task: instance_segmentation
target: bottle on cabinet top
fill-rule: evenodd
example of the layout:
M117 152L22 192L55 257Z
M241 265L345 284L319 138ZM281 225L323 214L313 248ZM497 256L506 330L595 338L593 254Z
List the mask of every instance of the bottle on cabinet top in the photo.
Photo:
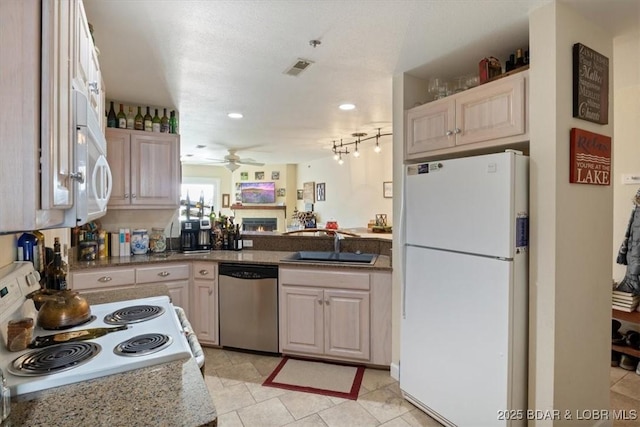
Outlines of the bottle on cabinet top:
M173 134L179 133L178 132L178 124L177 119L175 114L175 110L174 110L170 112L169 127L169 132Z
M148 105L146 108L146 113L144 117L144 130L149 132L153 130L153 119L151 115L150 114L150 108Z
M525 64L524 60L523 51L522 49L518 49L516 50L516 54L515 67L513 68L518 68L524 66Z
M110 103L110 109L107 116L107 127L116 128L117 126L117 119L116 114L114 108L114 103L112 100Z
M133 113L133 108L129 105L128 112L126 119L126 128L129 129L135 129L135 116Z
M138 106L138 110L134 120L134 129L137 130L144 130L144 119L141 113L141 108L142 107Z
M166 114L167 110L168 109L164 108L163 113L163 117L161 118L160 125L160 132L167 133L169 133L170 129L169 123L169 119Z
M160 132L161 128L161 121L159 116L158 115L158 109L155 109L155 114L152 119L152 131L155 132Z
M117 127L122 129L126 129L127 127L127 119L123 109L123 104L119 104L119 111L117 115Z

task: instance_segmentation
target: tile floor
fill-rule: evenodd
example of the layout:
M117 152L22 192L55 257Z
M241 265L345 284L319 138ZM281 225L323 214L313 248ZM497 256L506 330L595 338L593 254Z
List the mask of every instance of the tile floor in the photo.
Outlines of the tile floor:
M212 397L218 413L218 427L316 426L320 427L371 426L398 427L441 427L439 423L402 398L398 384L385 370L366 369L357 401L261 386L282 358L213 348L205 348L205 381ZM634 372L612 367L610 377L612 410L636 410L640 417L640 376ZM638 427L638 420L616 420L613 427Z

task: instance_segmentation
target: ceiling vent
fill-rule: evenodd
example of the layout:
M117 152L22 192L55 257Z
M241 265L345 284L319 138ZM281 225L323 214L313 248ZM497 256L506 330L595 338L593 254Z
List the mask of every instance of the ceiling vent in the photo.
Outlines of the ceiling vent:
M292 76L297 76L309 67L313 62L313 61L305 59L298 58L296 62L289 68L284 72L286 74Z

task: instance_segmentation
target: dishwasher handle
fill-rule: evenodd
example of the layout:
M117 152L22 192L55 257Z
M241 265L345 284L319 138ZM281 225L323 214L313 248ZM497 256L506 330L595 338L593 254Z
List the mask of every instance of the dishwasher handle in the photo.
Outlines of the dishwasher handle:
M271 265L240 264L221 263L219 266L219 276L228 276L240 279L250 280L261 279L278 279L278 267Z

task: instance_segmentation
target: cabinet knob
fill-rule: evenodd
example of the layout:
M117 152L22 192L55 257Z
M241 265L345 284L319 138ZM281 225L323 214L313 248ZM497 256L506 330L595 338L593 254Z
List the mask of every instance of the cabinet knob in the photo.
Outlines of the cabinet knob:
M320 305L324 304L323 303L323 302L320 298L318 301L319 306Z
M204 270L200 270L199 273L199 274L204 276L208 275L208 270L202 269Z
M457 128L455 128L454 132L455 134L459 134L461 133L461 129Z
M327 306L331 304L330 303L329 299L327 299L326 298L325 303Z
M127 193L125 193L124 196L125 199L128 199L129 198L129 194Z
M213 294L213 289L210 288L208 291L208 294L211 295Z
M81 172L72 172L68 174L70 179L78 181L79 184L83 184L85 181L84 174Z
M454 133L453 132L449 130L447 131L446 132L446 136L450 136Z
M108 276L103 276L98 279L98 281L104 283L108 282L112 280L112 278Z
M131 196L131 198L136 198L136 194L134 192Z
M161 277L166 277L170 275L170 273L166 271L163 271L157 274Z

